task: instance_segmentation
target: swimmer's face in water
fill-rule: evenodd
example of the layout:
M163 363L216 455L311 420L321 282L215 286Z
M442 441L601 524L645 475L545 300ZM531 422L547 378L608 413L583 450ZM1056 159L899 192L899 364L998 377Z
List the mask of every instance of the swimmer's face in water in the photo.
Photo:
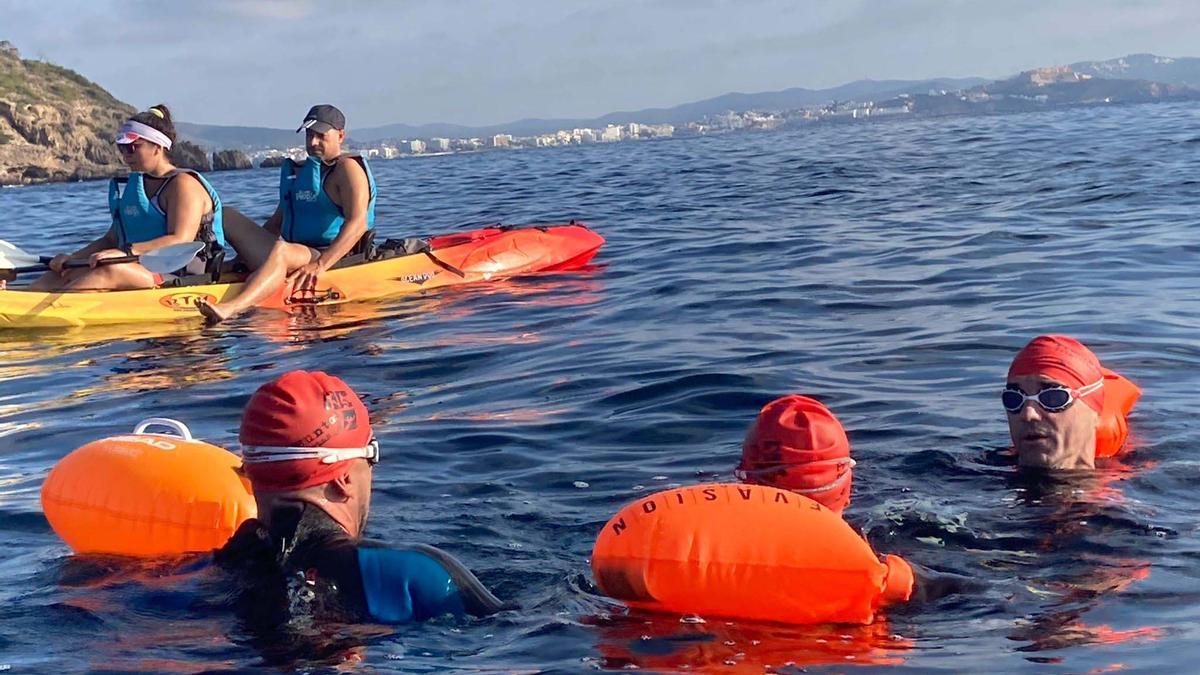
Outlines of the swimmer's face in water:
M1022 466L1059 470L1092 469L1095 464L1096 429L1099 417L1093 408L1076 399L1066 409L1055 412L1047 411L1035 402L1027 401L1019 412L1006 414L1013 446L1018 454L1018 463ZM1008 386L1015 386L1028 395L1033 395L1047 387L1063 387L1062 383L1041 375L1026 375L1008 379Z

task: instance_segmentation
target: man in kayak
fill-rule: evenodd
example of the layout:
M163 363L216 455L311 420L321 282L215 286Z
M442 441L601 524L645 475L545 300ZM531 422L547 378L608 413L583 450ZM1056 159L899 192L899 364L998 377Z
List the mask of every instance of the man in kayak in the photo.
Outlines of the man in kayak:
M215 324L256 305L289 283L291 294L315 292L318 277L354 249L368 230L373 229L376 192L373 175L364 157L343 154L342 146L346 136L344 114L333 105L316 105L310 109L297 132L305 131L308 160L299 165L287 158L281 168L279 205L262 228L234 209L225 209L225 225L228 238L240 257L253 271L236 297L220 303L199 302L197 306L208 323Z
M1033 339L1016 355L1010 367L1001 400L1006 412L1011 439L1020 466L1054 470L1094 469L1097 456L1108 456L1120 451L1127 434L1125 418L1140 393L1136 386L1102 367L1096 355L1077 340L1063 335L1043 335Z
M504 607L461 563L447 553L428 545L388 546L362 538L369 511L373 467L379 460L379 451L364 404L345 382L322 372L292 371L256 390L244 411L239 437L243 447L243 469L251 484L259 512L257 518L246 521L216 556L217 563L240 579L237 605L259 624L279 625L316 614L333 620L403 623L447 615L489 616Z
M73 253L56 255L49 263L50 270L31 285L30 290L42 291L69 290L125 290L153 288L163 283L163 278L137 263L97 265L103 259L143 254L172 245L195 241L209 245L182 273L199 274L206 272L206 261L225 244L221 200L210 183L197 172L177 169L168 155L177 137L169 109L161 103L132 116L125 122L116 136L115 143L131 172L127 178L115 178L110 182L108 203L113 222L105 234ZM90 267L72 269L64 267L71 258L90 260Z

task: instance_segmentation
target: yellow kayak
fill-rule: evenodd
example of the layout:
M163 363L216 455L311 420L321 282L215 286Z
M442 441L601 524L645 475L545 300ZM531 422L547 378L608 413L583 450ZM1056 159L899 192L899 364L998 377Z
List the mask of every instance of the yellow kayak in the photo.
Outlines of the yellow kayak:
M588 263L605 240L582 224L565 225L513 227L493 227L429 238L418 252L394 251L395 255L328 271L320 277L315 290L285 297L285 289L259 306L285 310L297 307L327 305L406 294L453 285L498 279L537 272L575 269ZM13 288L0 291L0 329L81 326L172 321L201 318L195 306L198 300L217 302L233 298L242 290L242 276L224 275L219 283L123 291L38 292Z

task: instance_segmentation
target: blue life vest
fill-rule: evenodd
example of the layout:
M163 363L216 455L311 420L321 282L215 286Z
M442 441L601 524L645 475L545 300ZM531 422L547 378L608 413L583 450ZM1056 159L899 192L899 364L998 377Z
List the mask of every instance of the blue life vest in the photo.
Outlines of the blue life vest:
M166 214L146 195L143 173L133 172L126 179L114 178L110 181L108 202L117 234L119 248L125 248L130 245L147 241L169 234ZM195 241L227 247L223 231L222 208L221 201L216 191L202 175L192 170L175 170L165 176L165 180L159 190L159 194L178 174L187 173L198 179L208 193L213 205L213 212L204 216ZM126 183L124 191L120 187L122 183Z
M283 210L283 221L280 235L287 241L317 247L329 246L339 233L345 222L343 211L332 200L325 189L324 180L329 174L322 175L322 161L310 156L303 164L298 165L290 159L285 160L281 168L280 185L280 200ZM371 170L365 159L357 155L349 155L362 165L368 179L370 195L366 219L368 231L373 229L376 195L376 184Z
M376 620L387 623L405 623L449 615L460 617L467 615L484 616L505 608L462 563L449 554L432 546L418 545L395 548L360 545L357 550L360 575L368 612Z

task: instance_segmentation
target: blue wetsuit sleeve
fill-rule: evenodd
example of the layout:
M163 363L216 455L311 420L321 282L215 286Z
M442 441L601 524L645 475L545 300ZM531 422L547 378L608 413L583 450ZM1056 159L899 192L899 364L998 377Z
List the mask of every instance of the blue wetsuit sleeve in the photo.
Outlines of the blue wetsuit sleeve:
M423 620L447 614L462 617L466 612L462 597L450 573L432 557L416 550L399 550L384 548L365 547L358 549L358 560L367 607L371 616L382 622L397 624Z

